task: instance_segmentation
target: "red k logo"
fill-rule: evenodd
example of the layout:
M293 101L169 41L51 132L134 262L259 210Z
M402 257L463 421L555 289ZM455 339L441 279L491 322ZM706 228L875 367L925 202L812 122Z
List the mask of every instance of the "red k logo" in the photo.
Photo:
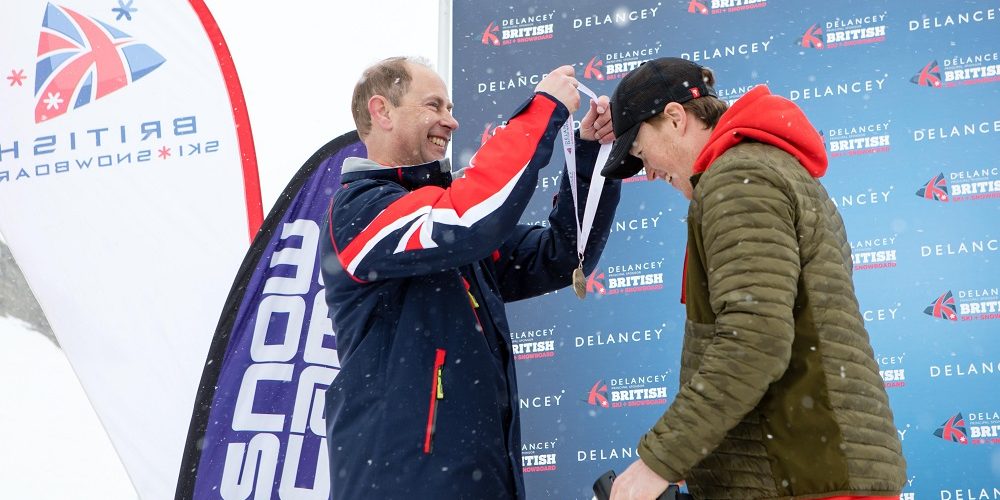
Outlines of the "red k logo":
M800 42L801 47L806 48L814 48L819 49L823 48L822 36L823 34L822 28L817 24L813 24L802 36Z
M957 442L961 444L968 444L968 440L966 434L966 429L963 415L959 413L953 416L938 429L934 433L934 435L948 441Z
M943 175L943 173L939 173L937 176L930 180L917 190L916 194L921 197L929 200L940 201L944 202L948 201L948 191L947 180Z
M589 79L604 80L605 76L598 68L603 66L604 64L603 60L599 59L598 60L598 56L594 56L588 63L585 68L584 75L584 79Z
M594 293L605 294L606 290L602 281L605 277L604 273L597 274L599 270L595 269L590 275L587 280L586 289L588 293Z
M941 87L941 81L940 66L936 60L925 65L917 75L911 78L911 82L921 86L928 86L937 88Z
M498 37L495 33L499 32L500 28L491 21L484 31L481 42L485 45L490 45L499 46L500 42Z
M697 0L690 0L687 9L689 13L696 13L706 15L708 14L708 9L706 5L701 2Z
M925 309L924 313L937 318L953 321L958 321L958 316L955 307L956 303L952 292L949 290L938 298L929 306Z
M588 404L595 406L600 406L603 408L608 408L609 404L606 397L607 387L602 380L598 380L590 390L588 396Z

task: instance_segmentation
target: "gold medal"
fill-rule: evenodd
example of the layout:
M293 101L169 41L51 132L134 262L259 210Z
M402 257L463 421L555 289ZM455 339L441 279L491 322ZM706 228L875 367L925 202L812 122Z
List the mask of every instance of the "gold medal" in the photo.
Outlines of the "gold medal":
M586 295L586 278L583 272L582 265L576 268L573 273L573 285L574 291L578 298L584 299Z

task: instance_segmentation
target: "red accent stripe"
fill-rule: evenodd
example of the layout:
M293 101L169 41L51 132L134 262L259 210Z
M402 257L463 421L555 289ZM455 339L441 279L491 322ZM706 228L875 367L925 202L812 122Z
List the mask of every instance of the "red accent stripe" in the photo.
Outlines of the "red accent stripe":
M38 50L36 56L43 56L43 55L53 51L68 49L79 49L79 47L76 43L65 38L61 34L57 34L46 32L41 32L39 36L39 41Z
M411 192L392 203L378 214L372 222L339 253L338 257L345 269L360 253L366 244L377 235L380 230L390 225L405 216L409 215L421 207L431 205L442 197L444 190L437 187L425 187Z
M115 54L112 58L108 53L121 43L116 43L107 36L104 29L100 28L90 19L70 9L63 7L64 11L75 21L80 28L81 33L91 46L91 51L83 54L70 65L82 63L89 67L92 63L95 67L95 76L99 74L101 78L95 78L95 99L101 98L125 86L128 79L125 63ZM87 67L81 70L86 71Z
M471 293L471 285L463 275L462 280L469 296L470 300L469 302L471 310L475 318L477 324L481 333L485 334L485 330L482 323L480 319L474 302L474 298Z
M491 140L476 153L475 160L480 167L473 166L465 171L465 177L455 180L448 190L430 186L418 189L405 195L388 206L338 255L345 269L360 253L364 246L382 230L421 207L430 206L436 209L453 209L460 216L493 195L509 182L533 157L539 141L546 131L551 116L557 104L545 96L536 96L526 110L493 137L505 136L504 140Z
M329 237L333 248L339 259L340 252L336 243L333 235L332 212L333 202L331 201L328 209L327 220L332 222L327 224L328 226ZM367 282L358 278L346 270L346 266L343 271L354 281L362 284L366 284Z
M190 4L198 16L213 46L220 69L226 83L234 120L242 165L249 239L253 240L263 222L263 216L259 176L251 126L242 89L234 63L220 29L203 0L190 0Z
M432 439L435 429L436 422L437 400L438 374L439 370L444 365L446 351L442 349L436 349L436 353L435 358L430 395L430 403L426 428L424 446L424 454L430 454L432 447Z
M417 250L423 248L420 241L420 234L423 224L421 223L414 231L411 235L405 247L405 250Z
M536 96L526 110L491 139L474 156L475 165L465 171L465 176L452 182L452 199L456 212L461 216L469 209L481 203L507 184L534 155L539 141L547 129L549 120L557 104L544 96Z

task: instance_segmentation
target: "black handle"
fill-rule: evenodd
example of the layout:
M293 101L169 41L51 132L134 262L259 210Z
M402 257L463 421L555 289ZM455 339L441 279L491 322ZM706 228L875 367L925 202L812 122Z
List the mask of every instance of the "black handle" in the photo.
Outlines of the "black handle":
M593 485L593 489L597 500L609 500L613 481L616 476L615 470L609 470L600 476Z

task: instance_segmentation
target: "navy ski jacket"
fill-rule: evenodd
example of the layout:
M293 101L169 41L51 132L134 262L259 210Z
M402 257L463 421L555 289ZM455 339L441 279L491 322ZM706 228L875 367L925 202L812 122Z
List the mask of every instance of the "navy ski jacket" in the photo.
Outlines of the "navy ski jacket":
M578 264L572 196L565 168L548 227L517 224L537 185L539 171L549 163L559 128L569 116L567 108L548 94L536 93L473 157L462 178L454 180L446 161L405 167L384 167L356 157L344 163L342 186L333 197L321 247L326 300L334 323L341 370L327 392L326 413L333 499L388 498L524 498L516 376L504 303L536 296L571 285L571 273ZM584 258L586 275L595 267L607 240L620 193L620 181L607 180ZM585 201L599 144L578 140L578 193Z

